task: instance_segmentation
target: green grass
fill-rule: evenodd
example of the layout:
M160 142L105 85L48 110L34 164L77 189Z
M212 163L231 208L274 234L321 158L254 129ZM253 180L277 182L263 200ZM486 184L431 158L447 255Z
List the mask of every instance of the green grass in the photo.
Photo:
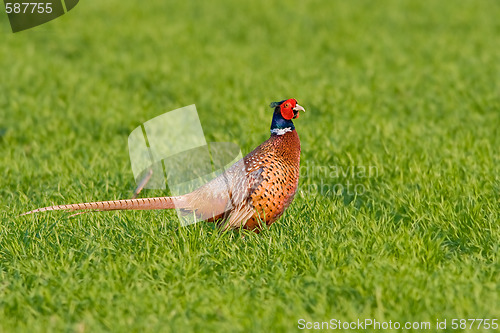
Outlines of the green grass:
M34 29L12 35L5 15L0 13L0 171L0 332L25 331L127 332L188 331L295 331L301 318L310 321L373 319L396 322L448 320L448 332L453 318L500 318L500 13L499 1L323 1L238 3L233 1L208 2L84 1L63 17ZM45 205L130 197L134 184L127 149L127 135L140 124L167 111L195 103L208 141L236 142L246 154L268 137L271 114L269 102L294 96L308 111L295 122L302 142L303 173L297 197L283 218L259 235L221 234L210 225L202 223L178 230L173 212L115 212L83 215L68 219L68 214L56 212L18 218L25 211ZM332 168L372 168L372 173L334 173ZM358 194L331 190L349 184L358 185ZM162 191L147 191L141 195L162 195ZM318 184L324 191L313 191Z

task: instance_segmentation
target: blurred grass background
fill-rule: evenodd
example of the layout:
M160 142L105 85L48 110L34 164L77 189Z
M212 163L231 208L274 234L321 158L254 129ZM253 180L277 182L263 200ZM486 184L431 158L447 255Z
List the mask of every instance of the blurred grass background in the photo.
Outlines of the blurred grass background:
M12 35L6 14L0 14L0 171L0 331L274 331L296 331L300 318L310 321L376 319L380 321L429 321L434 325L437 318L500 318L500 177L500 3L496 1L342 1L164 2L107 1L84 1L66 15L33 29ZM172 212L119 212L83 215L69 220L64 212L17 217L22 212L44 205L130 197L134 184L128 155L127 137L136 126L164 112L195 103L208 141L235 142L247 153L268 137L271 114L269 102L294 97L309 111L295 122L302 142L302 164L308 167L301 180L299 193L286 215L260 236L221 235L206 223L178 229ZM363 194L310 191L318 186L349 183L362 186ZM377 173L366 175L312 173L330 167L376 168ZM148 191L142 195L164 195L159 191Z

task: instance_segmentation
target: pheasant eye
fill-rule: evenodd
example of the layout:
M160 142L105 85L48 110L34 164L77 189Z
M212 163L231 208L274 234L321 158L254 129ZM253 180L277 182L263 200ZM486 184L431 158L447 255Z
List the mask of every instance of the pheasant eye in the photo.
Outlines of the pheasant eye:
M287 102L285 105L285 108L289 108L290 106L289 102L288 104Z

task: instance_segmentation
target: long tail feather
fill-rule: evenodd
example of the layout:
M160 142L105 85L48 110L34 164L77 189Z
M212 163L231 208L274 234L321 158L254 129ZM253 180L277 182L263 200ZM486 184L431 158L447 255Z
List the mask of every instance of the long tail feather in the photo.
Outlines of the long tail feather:
M180 197L157 197L153 198L130 199L107 201L62 205L58 205L40 208L21 214L20 216L31 214L39 212L61 210L73 211L82 210L95 210L100 211L123 210L149 210L164 209L183 208L179 206Z

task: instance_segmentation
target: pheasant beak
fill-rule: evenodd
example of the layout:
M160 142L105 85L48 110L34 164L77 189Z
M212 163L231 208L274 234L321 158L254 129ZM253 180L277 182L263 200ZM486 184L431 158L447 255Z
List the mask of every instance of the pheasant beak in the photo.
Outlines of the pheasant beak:
M299 111L301 111L305 112L305 109L301 106L299 104L295 104L297 105L292 109L294 114L293 119L298 118L299 116Z

